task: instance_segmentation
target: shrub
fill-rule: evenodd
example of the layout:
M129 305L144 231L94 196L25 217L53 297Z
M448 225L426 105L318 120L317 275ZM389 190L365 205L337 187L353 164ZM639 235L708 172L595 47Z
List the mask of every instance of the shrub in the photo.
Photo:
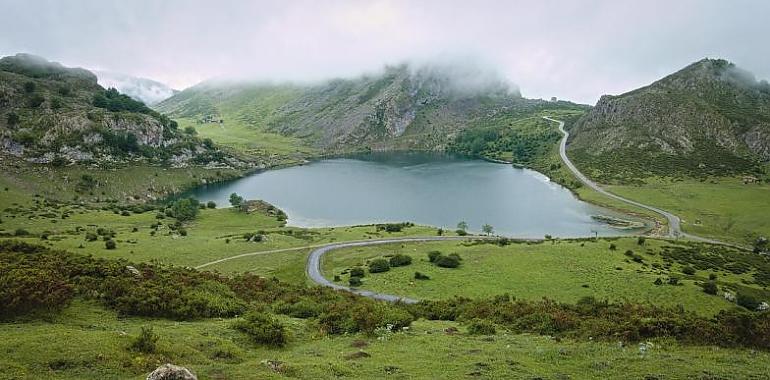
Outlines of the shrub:
M206 203L206 207L210 209L212 209L216 208L216 203L213 201L209 201Z
M368 266L369 266L369 272L372 273L379 273L386 272L390 270L390 265L388 261L384 259L380 258L379 259L375 259L370 262Z
M181 227L178 231L179 235L182 236L187 236L188 234L186 229L182 228Z
M714 281L710 280L710 281L705 282L702 286L705 293L713 295L716 295L718 290L717 287L716 283Z
M349 285L352 287L357 287L362 285L363 284L361 278L359 277L350 277L349 280Z
M683 273L687 275L695 275L696 271L693 267L689 266L686 266L682 268L682 273Z
M116 248L116 243L114 240L110 239L106 241L105 244L106 249L111 250L117 249Z
M322 311L322 305L314 301L307 299L302 299L293 303L278 303L274 308L275 312L297 318L306 318L317 317Z
M639 238L638 236L637 243L639 245L644 245L646 240L646 238L642 236L640 236Z
M157 348L157 342L159 338L153 331L152 327L145 327L143 326L140 333L132 342L129 348L133 351L150 354L156 352Z
M427 253L429 260L429 261L433 263L434 262L442 255L440 251L431 251Z
M668 284L671 285L679 285L679 279L676 277L670 277L668 280Z
M415 272L414 279L419 280L429 280L430 278L429 276L420 272Z
M360 278L365 276L365 270L361 267L353 267L350 271L350 277L358 277Z
M739 305L747 309L752 311L756 310L760 303L757 299L752 296L748 294L742 293L737 293L736 303Z
M662 285L663 283L664 282L660 279L662 278L657 278L654 283L656 285Z
M234 328L247 334L253 342L266 345L275 346L282 346L286 344L287 340L287 334L282 323L269 314L252 311L246 314L243 319L238 321L233 324Z
M15 230L14 235L17 236L27 236L30 234L27 230L20 228L19 228Z
M444 255L440 256L436 259L435 264L436 265L443 268L455 268L459 267L460 263L460 261L457 256L442 256Z
M396 254L390 258L389 263L391 267L397 267L410 265L412 262L412 257L407 255L401 254Z
M42 267L13 265L4 258L0 258L0 283L0 317L5 317L40 311L49 312L59 310L68 304L74 296L74 287L68 280L60 266L50 266Z
M185 198L175 201L171 206L171 216L182 222L192 220L196 218L199 212L200 208L200 204L198 200L193 198Z
M493 322L483 319L472 319L468 325L468 333L472 335L492 335L496 334L496 328Z
M615 251L617 248L617 246L613 243L611 243L609 247L610 250Z
M464 236L468 235L468 232L464 230L459 229L455 231L458 236Z

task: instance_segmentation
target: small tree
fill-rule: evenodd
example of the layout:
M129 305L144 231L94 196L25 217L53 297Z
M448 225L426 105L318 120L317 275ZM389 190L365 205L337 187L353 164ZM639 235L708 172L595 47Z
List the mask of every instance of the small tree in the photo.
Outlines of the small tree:
M439 251L431 251L427 254L430 262L434 262L441 256L441 252Z
M157 342L159 338L153 331L152 327L145 327L143 326L139 335L133 341L130 346L130 350L143 353L155 353L157 348Z
M243 197L240 196L236 193L232 193L229 198L229 201L232 207L239 208L241 207L244 201Z
M171 213L178 221L183 222L192 220L196 218L199 212L200 204L198 200L193 198L185 198L175 201L171 206Z
M247 334L255 343L273 346L282 346L286 344L288 336L282 323L271 315L252 311L246 314L243 319L233 324L234 328Z
M390 270L390 265L388 261L380 258L381 259L376 259L371 261L369 264L369 272L372 273L380 273L385 272Z
M360 277L350 277L349 280L349 285L352 287L357 287L362 285L362 281Z
M216 203L213 201L208 201L206 205L207 208L212 209L216 208Z
M467 232L468 226L468 224L464 221L460 221L457 225L457 230L460 230L464 232Z
M407 255L399 254L397 254L390 258L389 263L391 267L397 267L409 265L412 263L412 257Z
M494 230L493 226L488 224L484 224L482 227L482 232L489 236L490 235L494 232Z
M363 268L361 267L355 267L350 270L350 277L363 277L365 276L365 272Z
M114 240L110 239L106 241L105 244L106 249L111 250L117 249L116 248L116 243Z
M460 263L459 256L446 256L440 255L435 261L435 265L444 268L455 268L459 267Z

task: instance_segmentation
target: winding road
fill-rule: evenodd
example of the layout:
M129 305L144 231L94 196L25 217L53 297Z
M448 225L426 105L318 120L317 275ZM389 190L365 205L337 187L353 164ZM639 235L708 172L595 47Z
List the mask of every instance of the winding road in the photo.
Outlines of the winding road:
M559 152L562 160L578 179L584 184L597 192L606 196L656 213L666 218L669 226L668 231L668 237L672 238L685 237L694 240L707 243L724 245L742 249L747 248L733 244L686 233L681 230L681 221L679 217L669 212L653 206L648 205L617 195L606 190L601 187L596 183L592 181L581 172L577 168L567 156L566 151L567 141L569 137L569 133L564 128L565 122L544 116L543 119L553 122L558 123L558 129L564 135L560 141Z
M477 236L467 237L421 237L401 238L383 239L363 241L336 243L327 245L312 251L309 256L306 267L306 274L312 281L320 285L330 287L339 290L343 290L374 299L392 302L417 303L418 300L410 298L353 288L335 283L330 281L323 276L321 272L321 259L323 255L333 250L345 248L398 243L413 242L450 241L455 240L486 239L497 238L495 237Z

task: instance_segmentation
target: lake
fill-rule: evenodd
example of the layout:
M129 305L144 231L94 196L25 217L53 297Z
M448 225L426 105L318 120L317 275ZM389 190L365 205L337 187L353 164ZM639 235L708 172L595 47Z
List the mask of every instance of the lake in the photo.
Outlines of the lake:
M229 194L235 192L247 199L263 199L288 213L288 225L302 227L322 227L408 221L454 230L459 221L466 221L474 232L480 231L483 224L493 225L496 234L514 237L542 237L546 234L562 237L629 234L591 219L592 215L618 215L612 212L578 200L571 192L535 171L474 159L427 153L396 153L388 152L321 160L306 165L262 172L229 182L200 187L186 193L203 201L214 200L219 207L228 205Z

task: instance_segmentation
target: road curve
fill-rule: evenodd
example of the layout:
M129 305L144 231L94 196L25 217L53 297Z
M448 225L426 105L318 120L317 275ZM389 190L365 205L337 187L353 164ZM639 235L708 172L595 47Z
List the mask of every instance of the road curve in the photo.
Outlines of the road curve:
M543 119L558 123L558 129L564 135L560 141L559 152L562 160L578 179L587 186L600 193L611 198L654 212L665 217L669 223L668 237L674 238L683 237L702 242L724 245L743 249L747 249L741 246L712 239L704 238L699 236L686 233L681 230L681 222L679 217L667 211L626 198L619 196L604 189L580 172L567 156L566 151L566 147L569 134L564 128L564 122L559 120L544 116Z
M317 284L339 290L342 290L370 298L392 302L400 302L412 304L418 302L418 300L400 296L380 293L359 289L353 288L335 283L325 278L321 272L321 259L323 255L333 250L345 248L398 243L413 242L447 241L458 240L493 239L497 237L476 236L466 237L444 237L437 236L433 237L422 237L400 238L382 239L363 241L335 243L326 245L316 249L311 252L308 258L306 268L306 274L311 280Z

